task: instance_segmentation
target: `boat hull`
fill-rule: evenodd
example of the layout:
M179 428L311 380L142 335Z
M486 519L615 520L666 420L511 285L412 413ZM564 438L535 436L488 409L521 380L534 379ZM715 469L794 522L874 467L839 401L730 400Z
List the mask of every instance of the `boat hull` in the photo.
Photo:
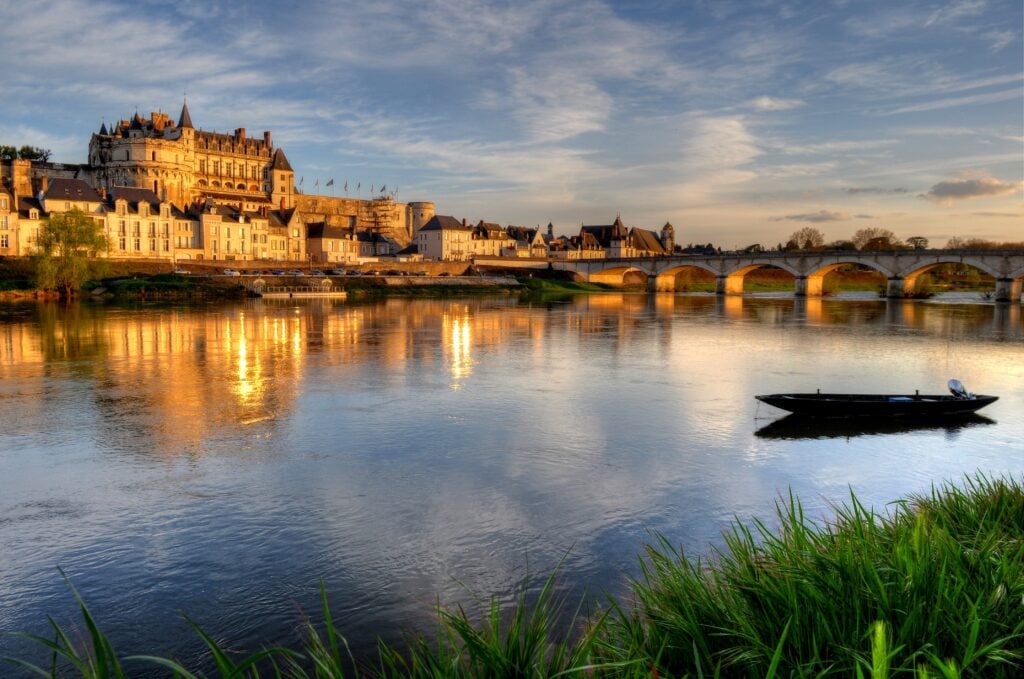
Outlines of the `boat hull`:
M760 401L795 414L814 417L914 417L929 418L955 416L971 414L997 400L998 396L978 395L967 399L944 395L829 394L815 393L811 394L776 394L755 396Z

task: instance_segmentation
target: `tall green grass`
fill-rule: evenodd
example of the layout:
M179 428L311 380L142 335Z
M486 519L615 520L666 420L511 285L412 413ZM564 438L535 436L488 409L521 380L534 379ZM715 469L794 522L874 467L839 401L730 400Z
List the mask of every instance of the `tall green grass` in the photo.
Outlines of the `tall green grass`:
M610 658L644 658L664 676L766 676L781 646L781 676L911 676L915 675L1009 677L1024 674L1024 492L1019 482L978 476L967 478L962 488L946 485L896 503L884 515L867 508L852 493L848 505L835 508L836 519L820 526L809 519L793 495L776 506L777 529L757 520L750 527L736 523L725 537L725 545L706 559L691 560L663 539L649 548L633 587L635 602L629 610L618 608L606 627L604 654Z
M821 525L807 518L799 501L792 495L776 504L776 528L764 522L735 523L708 558L691 560L662 537L646 549L627 604L612 600L600 611L587 613L556 595L554 573L534 599L524 594L506 611L493 598L476 616L460 608L437 607L437 634L409 636L403 648L380 645L375 659L355 659L333 621L325 588L321 583L322 625L307 622L304 642L299 650L276 647L236 658L190 620L208 649L212 667L204 676L174 660L151 656L120 657L70 582L88 637L78 643L52 619L53 637L33 636L46 660L5 659L22 670L41 677L120 678L161 667L174 677L286 677L290 679L333 679L343 677L570 677L574 676L659 677L917 677L1024 677L1024 488L1019 481L975 475L958 487L950 483L892 504L883 514L866 507L851 493L849 504L835 508L835 519Z

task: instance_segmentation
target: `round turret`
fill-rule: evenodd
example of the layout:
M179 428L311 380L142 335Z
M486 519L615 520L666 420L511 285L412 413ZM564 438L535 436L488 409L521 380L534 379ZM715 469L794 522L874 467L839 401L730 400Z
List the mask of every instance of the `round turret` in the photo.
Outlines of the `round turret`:
M408 208L410 212L409 224L411 225L411 235L414 240L421 228L427 224L435 215L435 203L426 201L408 202Z

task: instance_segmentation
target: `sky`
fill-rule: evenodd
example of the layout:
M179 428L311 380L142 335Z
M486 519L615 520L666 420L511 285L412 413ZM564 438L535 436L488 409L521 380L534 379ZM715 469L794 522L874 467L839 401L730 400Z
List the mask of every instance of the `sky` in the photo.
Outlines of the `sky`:
M942 245L950 237L1024 241L1024 4L1019 0L659 0L637 1L473 0L263 1L175 0L0 0L0 143L49 147L56 162L85 163L89 137L103 123L160 110L177 116L186 98L195 127L227 133L244 126L251 137L270 129L275 145L284 149L305 192L356 196L385 185L398 201L433 200L439 214L503 224L554 225L556 234L578 232L579 224L608 224L619 214L627 225L656 230L670 220L678 243L712 243L727 248L783 242L802 226L819 228L827 241L849 238L859 228L880 227Z

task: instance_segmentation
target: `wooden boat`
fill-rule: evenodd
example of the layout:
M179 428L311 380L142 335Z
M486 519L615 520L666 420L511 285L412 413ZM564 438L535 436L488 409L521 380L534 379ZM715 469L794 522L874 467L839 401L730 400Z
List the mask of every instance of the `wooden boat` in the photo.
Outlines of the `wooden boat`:
M949 384L951 395L924 395L917 393L910 395L864 394L808 393L774 394L754 396L760 401L798 415L814 417L909 417L932 418L968 415L998 400L998 396L970 394L958 380L951 380Z

